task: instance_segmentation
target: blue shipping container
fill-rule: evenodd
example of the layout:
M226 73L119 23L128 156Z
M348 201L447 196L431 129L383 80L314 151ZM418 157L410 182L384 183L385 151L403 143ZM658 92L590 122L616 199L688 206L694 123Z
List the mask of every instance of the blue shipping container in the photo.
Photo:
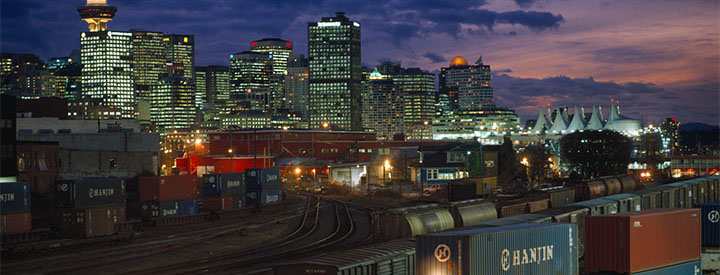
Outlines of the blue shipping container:
M263 204L269 204L278 203L282 201L282 189L278 188L273 188L275 189L262 189L260 192L261 199L260 203Z
M690 274L699 274L697 275L703 274L700 261L694 261L685 263L671 266L642 272L633 274L640 275L667 275Z
M247 169L245 175L247 189L254 188L281 188L282 186L281 169L277 168L264 168L262 169Z
M0 184L0 213L5 214L22 213L31 212L31 197L29 184L25 182L4 182Z
M578 262L577 231L575 224L542 223L540 224L522 224L490 228L455 231L449 231L417 236L416 265L416 275L437 275L464 274L469 275L492 274L579 274Z
M702 247L720 247L720 201L713 202L707 203L700 205L702 218L701 224L702 230Z
M179 206L178 207L178 215L190 215L197 214L198 210L197 200L181 200L179 201L178 202Z
M260 196L261 196L259 188L254 188L252 189L248 189L245 196L245 205L248 206L257 206L261 203L261 199Z
M203 176L202 193L203 195L208 197L227 196L234 196L243 195L245 192L245 173L220 173L218 174L207 174Z

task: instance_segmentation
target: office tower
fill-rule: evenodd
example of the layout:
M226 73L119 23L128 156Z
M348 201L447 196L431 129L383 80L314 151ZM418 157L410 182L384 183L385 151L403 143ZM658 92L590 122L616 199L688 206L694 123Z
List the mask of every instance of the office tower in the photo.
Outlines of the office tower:
M223 107L215 105L222 105L229 99L230 89L230 76L229 67L223 66L212 65L210 66L200 66L196 67L196 104L203 105L214 108Z
M101 98L104 106L119 106L122 111L122 118L135 118L135 97L133 81L131 32L96 31L94 32L82 32L81 37L81 61L83 65L81 81L82 97Z
M269 94L270 82L270 76L272 73L272 68L271 61L268 54L247 51L230 55L230 73L231 101L240 102L249 102L253 106L260 106L262 111L270 111L270 98Z
M81 97L81 66L78 61L79 61L80 57L74 58L67 56L69 57L56 57L46 60L47 78L47 83L44 85L47 90L45 90L45 96L58 97L63 97L70 101Z
M107 6L106 0L87 0L86 6L82 6L77 9L82 19L88 23L89 31L92 32L102 31L106 31L107 27L107 22L112 20L117 10L116 7L111 6Z
M490 66L482 64L482 57L478 58L475 65L469 65L466 59L459 55L451 60L450 66L441 69L439 82L440 94L448 98L449 107L446 107L452 111L465 110L470 110L491 109L495 107L493 100L493 91L491 87L491 75Z
M185 128L191 127L195 122L196 116L194 86L186 78L175 76L170 76L162 79L158 84L154 86L150 96L150 120L155 125L157 132L164 133L172 129Z
M670 150L671 154L675 155L680 147L679 142L679 134L680 122L674 117L668 118L664 121L661 122L660 129L663 136L667 141L667 146Z
M135 118L135 97L133 83L132 54L132 33L126 32L106 31L106 23L113 18L116 8L107 6L105 0L88 0L86 6L78 8L80 15L89 25L89 31L81 33L80 48L82 68L81 87L83 97L98 98L102 100L102 106L120 107L122 118Z
M135 30L131 30L132 36L132 58L134 74L133 79L135 92L138 100L149 100L149 94L152 86L156 85L163 76L167 74L165 52L165 46L163 43L163 34L158 32Z
M195 60L194 51L194 35L170 34L165 34L163 37L163 42L165 49L165 54L167 70L167 75L185 78L188 80L193 80L195 76L194 73Z
M362 130L361 85L361 55L360 24L351 20L345 16L343 12L338 12L335 17L323 17L320 22L309 22L308 27L309 90L308 102L309 122L309 128L316 128L326 123L343 129L354 130Z
M362 116L363 125L366 130L374 132L379 140L392 140L396 134L402 134L405 128L403 108L403 97L400 90L390 77L381 74L375 69L363 83L362 102L363 111Z
M417 68L402 68L400 62L383 62L377 68L379 72L391 78L402 96L403 115L403 119L405 127L402 131L405 135L405 139L431 139L432 135L429 124L435 116L435 75L431 73L425 72Z
M292 42L276 38L265 38L263 39L251 42L251 52L263 53L267 54L271 64L272 72L269 77L270 87L270 108L274 111L288 108L285 106L286 100L284 85L285 76L287 72L288 62L289 57L292 53Z
M38 95L41 93L43 84L42 77L44 70L44 65L38 56L30 54L20 54L2 53L0 56L0 68L1 72L0 79L1 83L0 92L4 93L11 90L22 95Z
M287 75L285 75L285 90L289 112L298 114L302 119L302 120L307 122L308 84L309 81L308 76L308 60L301 54L295 54L290 56L287 69Z

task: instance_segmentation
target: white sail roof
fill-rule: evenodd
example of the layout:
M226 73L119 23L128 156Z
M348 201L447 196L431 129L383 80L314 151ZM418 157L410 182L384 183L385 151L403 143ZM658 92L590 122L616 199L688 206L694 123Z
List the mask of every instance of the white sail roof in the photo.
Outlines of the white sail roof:
M595 105L593 105L593 109L590 120L588 122L585 129L588 130L599 130L603 129L603 123L601 118Z
M567 130L567 121L566 121L564 112L562 108L558 108L556 115L551 128L550 127L550 132L555 133L562 133L562 132Z
M585 126L585 122L583 118L583 114L578 112L577 106L575 106L573 112L573 116L572 120L567 128L568 133L569 132L573 132L577 131L584 130Z
M542 111L542 107L540 107L538 117L536 122L535 125L531 131L534 133L541 133L549 129L550 129L550 124L545 116L544 116Z

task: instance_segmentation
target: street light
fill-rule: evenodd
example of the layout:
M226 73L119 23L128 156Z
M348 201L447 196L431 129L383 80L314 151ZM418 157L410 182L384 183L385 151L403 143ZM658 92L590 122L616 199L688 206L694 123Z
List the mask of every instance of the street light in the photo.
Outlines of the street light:
M383 184L386 184L386 169L389 169L390 167L390 161L386 159L384 162L383 169Z

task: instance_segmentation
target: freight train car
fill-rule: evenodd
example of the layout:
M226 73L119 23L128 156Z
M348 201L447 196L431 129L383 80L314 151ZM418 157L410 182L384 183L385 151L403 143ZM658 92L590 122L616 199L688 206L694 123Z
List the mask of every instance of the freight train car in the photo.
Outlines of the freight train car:
M453 217L450 213L448 207L436 204L429 204L417 207L391 209L383 212L375 212L371 214L372 218L373 236L375 242L379 242L410 237L423 234L443 231L451 229L455 227L455 223Z
M483 222L497 219L497 212L493 203L487 202L483 200L468 200L459 202L451 203L449 209L453 217L455 223L455 227L458 228L465 226L471 226Z
M274 274L291 275L329 274L350 275L358 274L377 275L381 274L386 275L403 275L416 274L415 269L415 242L408 239L404 239L383 243L375 244L317 256L310 258L290 263L279 265L273 268Z

